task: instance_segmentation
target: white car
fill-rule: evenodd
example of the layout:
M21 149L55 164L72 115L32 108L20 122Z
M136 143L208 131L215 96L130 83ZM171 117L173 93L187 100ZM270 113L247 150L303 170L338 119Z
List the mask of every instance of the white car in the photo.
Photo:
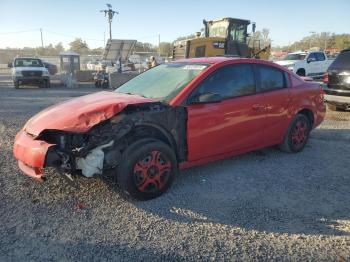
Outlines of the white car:
M297 74L301 76L306 76L314 78L321 78L326 71L333 60L329 60L327 56L324 52L316 51L311 52L296 52L287 54L283 59L275 62L276 63L287 68Z
M14 85L16 89L21 85L36 85L40 87L44 87L46 88L50 87L50 75L48 70L40 59L36 58L15 58L14 62L9 64L9 67L12 67L11 74L12 72L12 78Z

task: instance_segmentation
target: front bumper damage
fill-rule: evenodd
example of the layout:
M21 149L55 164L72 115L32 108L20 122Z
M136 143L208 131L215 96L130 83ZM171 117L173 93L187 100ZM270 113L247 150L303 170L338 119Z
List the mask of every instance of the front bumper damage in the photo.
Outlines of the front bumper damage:
M53 145L43 141L36 140L24 130L22 129L17 135L15 140L13 152L16 159L18 160L18 164L21 171L28 176L38 181L43 181L43 171L45 160L46 155L49 149Z
M28 176L38 181L45 181L44 169L48 167L53 167L63 174L73 174L80 173L86 177L91 177L97 174L101 174L106 170L117 167L120 162L121 156L126 147L135 139L147 137L151 134L147 132L147 127L152 126L152 130L161 129L167 139L175 151L180 160L185 160L187 155L186 134L186 128L187 114L184 107L172 107L168 105L160 103L147 103L147 104L127 106L123 111L111 118L95 125L91 129L84 133L56 130L44 130L36 137L28 134L24 128L17 134L14 145L14 156L18 161L21 171Z

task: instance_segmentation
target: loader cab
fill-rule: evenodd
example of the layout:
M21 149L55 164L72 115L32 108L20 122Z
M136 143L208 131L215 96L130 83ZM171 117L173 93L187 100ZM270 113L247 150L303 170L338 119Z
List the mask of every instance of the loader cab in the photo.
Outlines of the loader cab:
M248 26L252 23L248 20L245 20L233 18L222 18L222 19L207 21L203 19L204 29L204 33L202 37L198 37L186 40L176 44L174 44L173 53L173 59L199 57L228 56L248 57L252 57L252 53L248 43ZM252 31L255 32L255 22L252 25Z
M205 35L205 37L219 37L224 38L228 41L236 41L242 43L246 43L247 41L248 34L247 32L250 21L246 20L230 18L225 18L218 20L213 20L209 21L203 20Z

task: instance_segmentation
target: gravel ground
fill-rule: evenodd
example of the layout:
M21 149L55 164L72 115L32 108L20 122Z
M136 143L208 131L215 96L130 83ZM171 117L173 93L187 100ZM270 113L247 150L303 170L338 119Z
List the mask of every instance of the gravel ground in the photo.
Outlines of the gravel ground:
M345 261L350 259L350 174L349 169L350 143L350 112L328 112L326 120L321 127L313 131L309 143L303 152L296 154L285 154L274 148L265 149L181 172L178 178L168 192L160 198L145 202L138 202L121 198L117 190L98 178L79 178L80 189L71 188L56 172L52 171L47 182L42 184L31 181L20 173L12 154L12 145L16 133L32 115L50 105L67 99L97 91L91 88L67 89L56 87L47 90L32 88L14 90L6 77L0 76L0 242L0 261L43 261L112 260L117 261L212 260L242 260Z

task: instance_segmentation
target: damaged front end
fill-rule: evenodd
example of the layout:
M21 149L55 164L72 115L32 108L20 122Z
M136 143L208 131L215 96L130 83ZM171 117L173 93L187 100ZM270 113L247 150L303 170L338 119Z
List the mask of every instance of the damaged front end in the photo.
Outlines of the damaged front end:
M80 173L86 177L91 177L95 175L101 174L106 170L116 168L121 161L121 157L127 146L139 139L146 138L150 138L162 140L170 146L175 152L178 158L179 162L186 160L187 155L186 132L187 115L185 107L173 107L159 102L125 106L123 110L113 117L94 126L88 131L84 133L79 133L57 130L43 130L35 140L43 141L49 145L45 158L44 167L55 167L60 173L67 174L78 174Z

